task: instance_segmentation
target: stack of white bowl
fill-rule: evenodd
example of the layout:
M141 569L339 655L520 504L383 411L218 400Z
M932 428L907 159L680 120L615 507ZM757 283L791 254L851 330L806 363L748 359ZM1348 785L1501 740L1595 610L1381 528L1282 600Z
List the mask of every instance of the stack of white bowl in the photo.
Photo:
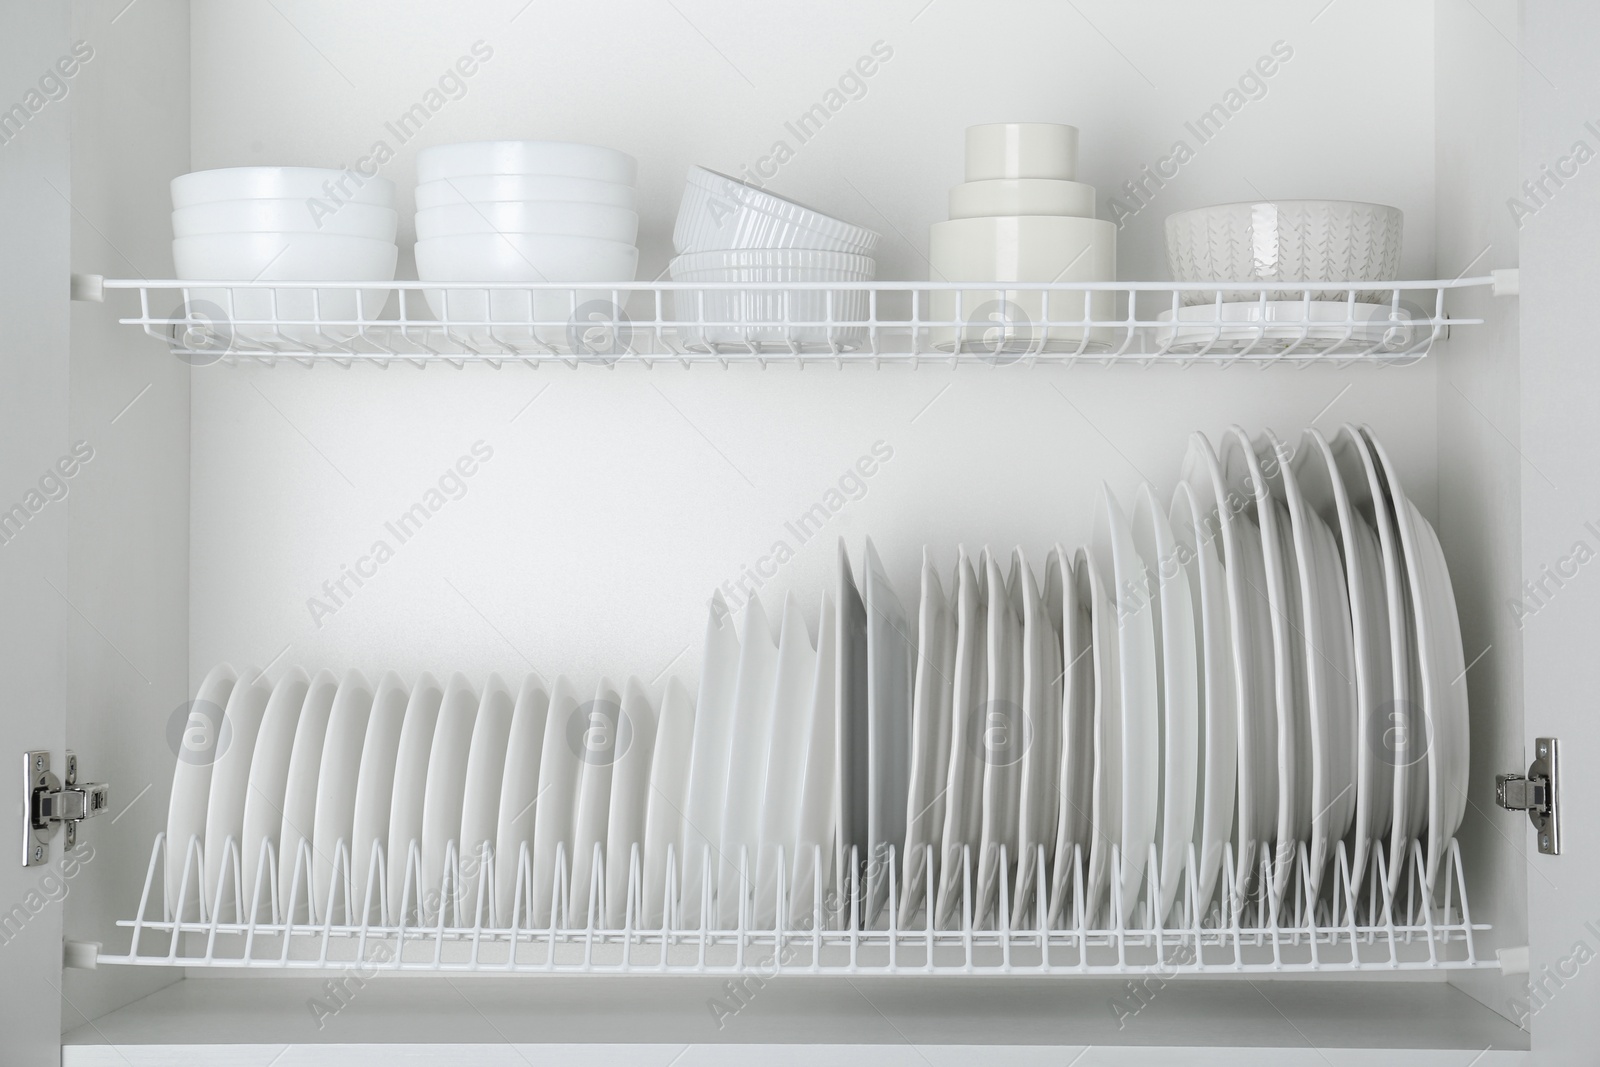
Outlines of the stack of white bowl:
M1357 350L1400 351L1411 345L1410 310L1390 305L1392 290L1319 289L1296 283L1382 281L1398 277L1403 237L1403 213L1396 207L1365 202L1324 200L1284 200L1224 204L1178 212L1166 218L1167 259L1176 282L1197 285L1222 279L1257 282L1263 289L1220 290L1196 288L1184 291L1177 320L1197 326L1157 330L1156 340L1165 347L1228 350L1317 352L1347 344ZM1175 317L1170 309L1157 315L1162 322ZM1285 287L1266 289L1267 282Z
M179 279L214 281L357 282L393 280L397 258L395 185L381 176L355 180L344 170L300 167L243 167L192 172L171 181L174 266ZM358 323L379 318L391 292L387 289L279 289L264 288L194 288L189 291L188 317L217 319L219 329L239 338L268 345L348 339L361 330Z
M694 165L689 172L673 238L677 254L668 267L674 283L826 283L871 281L876 274L873 256L880 234L824 214L740 180ZM674 307L681 341L690 348L743 351L858 348L865 336L865 328L830 325L867 319L868 295L864 290L692 288L674 291Z
M1073 126L1045 123L1002 123L972 126L966 130L965 183L950 190L950 221L932 224L930 238L931 281L989 281L1046 284L1116 280L1115 224L1094 218L1095 188L1076 181L1078 130ZM1115 308L1114 292L1044 294L1041 290L936 290L931 301L936 320L957 324L933 330L937 347L1000 352L1106 343L1111 338L1108 327L1086 328L1069 323L1110 319ZM1068 325L1038 326L1044 320Z
M490 141L441 145L423 149L417 156L416 262L420 281L564 283L632 282L637 266L636 159L622 152L601 146L551 141ZM557 288L534 290L429 290L426 297L435 315L463 335L511 343L531 341L562 348L572 347L576 323L596 319L595 307L613 309L597 318L617 319L628 294L604 289Z

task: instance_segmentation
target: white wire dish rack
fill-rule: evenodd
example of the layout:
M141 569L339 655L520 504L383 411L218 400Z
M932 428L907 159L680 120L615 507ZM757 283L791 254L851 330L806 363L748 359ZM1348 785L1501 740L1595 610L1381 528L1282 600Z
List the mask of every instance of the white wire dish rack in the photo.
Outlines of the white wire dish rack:
M1496 283L1488 277L1438 281L1316 283L1290 290L1243 282L1022 284L1001 282L735 283L447 283L401 281L386 283L209 282L102 280L103 288L137 291L138 313L124 318L192 363L428 363L692 364L1070 364L1075 363L1202 364L1411 363L1426 355L1449 327L1483 322L1447 314L1446 293Z
M371 968L385 970L538 974L790 974L1045 975L1427 971L1496 967L1477 955L1475 938L1489 926L1471 920L1459 850L1452 840L1433 890L1427 888L1419 845L1394 880L1381 847L1368 878L1355 883L1342 842L1319 891L1302 878L1280 904L1236 881L1229 849L1214 900L1202 908L1190 878L1170 916L1157 915L1138 886L1159 884L1158 857L1152 847L1143 872L1112 854L1109 883L1097 897L1085 895L1086 858L1080 849L1052 876L1041 851L1032 859L1038 877L1015 876L1001 855L997 906L975 910L974 857L964 850L948 873L913 880L911 893L902 893L900 864L891 846L881 849L881 862L831 865L814 849L795 879L781 853L772 895L756 892L750 876L734 910L711 894L686 902L675 856L670 850L660 894L645 894L638 845L632 847L627 878L608 888L603 851L597 848L587 888L569 883L567 857L558 849L549 897L536 893L527 846L520 851L510 914L497 909L493 850L461 860L453 842L446 849L439 887L423 891L419 843L410 843L400 901L388 898L381 843L361 863L368 875L360 892L344 841L336 846L326 883L312 885L313 849L302 839L285 884L271 840L263 842L253 886L239 886L240 857L230 836L212 899L200 900L204 857L197 837L184 850L172 900L163 886L167 843L157 836L136 917L118 924L132 931L127 953L99 955L103 964L282 969ZM717 856L700 857L701 885L716 886ZM1272 857L1264 847L1254 884L1270 886ZM741 854L738 872L748 876L754 864ZM829 869L855 872L836 883ZM935 871L931 848L922 871ZM954 890L947 903L935 884Z

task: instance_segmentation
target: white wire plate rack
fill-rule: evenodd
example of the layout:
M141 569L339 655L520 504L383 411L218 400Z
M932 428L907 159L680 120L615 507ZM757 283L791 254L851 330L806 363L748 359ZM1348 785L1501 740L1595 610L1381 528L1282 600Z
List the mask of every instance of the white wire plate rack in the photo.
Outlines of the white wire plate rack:
M1323 363L1409 364L1425 356L1451 326L1481 324L1481 319L1449 316L1446 297L1452 290L1493 284L1489 277L1443 281L1316 283L1300 290L1221 281L1181 287L1168 283L842 282L714 283L635 282L574 287L571 283L324 283L103 280L103 288L137 291L138 314L123 318L192 363L429 363L685 364L987 364L992 366L1086 363L1280 365Z
M1125 889L1115 876L1096 906L1085 908L1085 855L1075 850L1056 901L1042 849L1034 859L1039 872L1014 924L1009 905L974 915L974 856L963 852L953 883L958 899L948 922L929 921L936 877L921 878L904 926L894 905L863 917L873 880L887 878L889 902L898 901L900 865L891 847L880 864L846 864L855 874L836 885L813 850L809 891L791 897L786 857L778 855L773 908L761 908L749 877L733 923L717 922L718 904L708 897L689 907L679 897L675 858L668 854L660 921L644 923L640 854L632 848L621 923L607 925L605 858L597 848L586 903L576 907L564 854L558 850L548 913L536 914L528 849L521 850L511 915L497 914L493 852L482 850L474 900L461 899L463 865L452 843L446 850L439 888L420 893L420 847L409 845L402 902L387 900L384 849L375 843L366 861L369 890L351 907L351 860L342 841L335 847L325 896L313 895L311 845L300 842L285 897L279 896L279 863L270 841L263 842L255 885L239 890L240 857L230 836L211 900L201 901L202 848L196 837L185 848L175 901L164 898L166 842L157 836L136 917L118 924L132 931L127 953L99 955L103 964L284 969L362 968L502 974L773 974L1060 975L1410 971L1495 967L1477 956L1474 938L1489 926L1471 921L1458 846L1452 841L1431 893L1422 874L1423 852L1416 844L1391 892L1387 857L1376 849L1370 876L1354 884L1342 842L1318 897L1307 897L1310 878L1300 878L1281 904L1239 889L1229 851L1214 902L1198 908L1192 878L1166 923L1141 895L1123 922ZM1013 880L1002 853L998 900L1010 903ZM1263 848L1257 885L1271 885L1271 852ZM702 886L718 883L708 852L701 857ZM1152 848L1143 885L1159 884L1156 853ZM324 915L306 902L327 900ZM1114 851L1110 871L1122 869Z

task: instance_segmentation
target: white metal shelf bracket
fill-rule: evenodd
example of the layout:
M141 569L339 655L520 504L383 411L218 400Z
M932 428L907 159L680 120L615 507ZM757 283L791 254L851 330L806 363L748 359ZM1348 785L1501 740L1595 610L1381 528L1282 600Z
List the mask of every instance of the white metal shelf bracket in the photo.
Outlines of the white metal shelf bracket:
M104 303L104 275L72 273L70 279L70 299L74 301Z

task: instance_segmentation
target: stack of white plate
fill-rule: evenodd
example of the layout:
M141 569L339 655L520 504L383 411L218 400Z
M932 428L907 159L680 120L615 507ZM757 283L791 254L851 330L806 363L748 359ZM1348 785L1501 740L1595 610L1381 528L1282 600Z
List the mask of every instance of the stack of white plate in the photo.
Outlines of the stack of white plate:
M1464 812L1469 732L1459 619L1441 546L1370 429L1346 425L1330 441L1313 428L1294 441L1230 428L1219 450L1197 432L1169 507L1142 485L1129 512L1106 489L1091 544L1071 551L1054 546L1037 572L1020 551L960 553L947 585L924 556L916 623L889 587L869 542L861 593L841 562L837 640L838 855L840 900L857 900L869 924L888 902L885 854L896 849L901 928L972 922L1031 929L1042 912L1050 924L1162 922L1209 922L1251 908L1249 921L1295 923L1317 909L1438 885Z
M734 612L718 593L711 598L698 699L673 683L657 698L635 679L620 687L527 678L515 692L493 674L480 690L459 674L446 683L289 671L274 683L220 666L200 684L175 772L167 835L166 900L231 915L236 852L243 910L273 901L263 842L276 848L279 912L318 922L442 920L448 925L658 927L733 929L883 924L1000 927L1228 924L1302 926L1336 901L1392 910L1446 872L1467 796L1468 724L1459 623L1442 549L1371 430L1346 425L1330 440L1308 429L1295 444L1230 428L1219 449L1197 432L1169 507L1142 485L1129 512L1106 489L1090 545L1050 549L1030 563L1023 551L959 553L944 581L925 551L915 597L899 598L870 540L857 570L840 544L836 585L815 608L790 596L773 618L753 595Z
M621 926L633 853L637 852L655 890L642 898L660 922L669 850L679 857L695 708L693 698L675 681L657 698L633 678L619 691L606 681L581 692L563 676L548 688L531 674L515 689L491 673L480 689L459 673L443 684L425 672L410 686L390 671L373 684L359 671L307 673L291 666L272 682L253 669L236 672L224 663L207 674L189 707L172 787L163 881L168 903L185 915L329 917L356 923L444 915L450 925L507 925L517 905L525 925L533 912L548 923L554 900L573 894L568 913L585 922L592 872L605 868L605 910L596 923ZM531 864L532 880L519 883L519 860Z
M636 160L623 152L594 145L547 141L492 141L441 145L423 149L417 156L416 264L421 281L461 282L594 283L633 281L637 266ZM582 324L619 319L627 295L613 290L558 286L539 289L465 289L425 291L433 313L464 335L510 342L533 341L567 349L581 343Z
M995 281L1021 283L1015 290L935 290L931 301L935 320L946 324L931 331L936 347L999 354L1107 343L1111 328L1076 324L1111 319L1115 297L1111 291L1047 293L1027 286L1116 280L1116 226L1094 217L1095 189L1076 180L1078 129L1068 125L1045 123L1000 123L969 127L966 132L965 181L949 191L950 220L933 224L930 230L930 281Z
M357 282L393 280L397 258L395 188L389 179L330 169L294 167L240 167L189 173L171 181L174 265L179 279L213 281ZM280 289L262 288L197 288L190 291L189 317L215 320L217 329L257 343L301 343L318 338L347 338L359 332L359 323L378 319L391 293L386 289Z
M865 335L863 328L834 325L867 319L868 301L866 291L831 290L813 283L866 282L876 276L872 253L881 237L877 233L821 213L743 181L697 166L690 168L673 238L678 255L669 266L673 282L712 283L720 288L686 288L674 292L674 309L684 345L699 349L728 349L736 351L846 349L859 346ZM805 283L805 288L734 289L734 283Z

